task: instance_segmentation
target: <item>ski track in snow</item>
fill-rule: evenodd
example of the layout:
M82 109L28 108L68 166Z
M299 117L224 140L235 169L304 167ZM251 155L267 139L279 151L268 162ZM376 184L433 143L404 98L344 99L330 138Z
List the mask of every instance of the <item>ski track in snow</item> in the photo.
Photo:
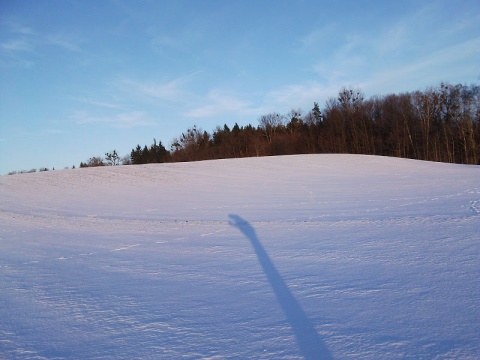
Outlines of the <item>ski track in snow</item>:
M0 358L43 359L127 358L164 359L302 359L392 359L417 358L430 359L480 359L480 243L480 167L356 155L307 155L169 164L80 169L0 177L0 320Z

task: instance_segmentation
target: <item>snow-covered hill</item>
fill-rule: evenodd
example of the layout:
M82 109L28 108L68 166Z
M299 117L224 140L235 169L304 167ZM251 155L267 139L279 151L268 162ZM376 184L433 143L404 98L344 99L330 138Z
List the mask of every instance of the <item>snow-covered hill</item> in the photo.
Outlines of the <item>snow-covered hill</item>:
M79 169L0 177L0 357L24 359L62 358L75 359L179 359L394 359L413 358L436 359L479 359L480 347L480 167L424 162L402 159L348 155L304 155L167 164Z

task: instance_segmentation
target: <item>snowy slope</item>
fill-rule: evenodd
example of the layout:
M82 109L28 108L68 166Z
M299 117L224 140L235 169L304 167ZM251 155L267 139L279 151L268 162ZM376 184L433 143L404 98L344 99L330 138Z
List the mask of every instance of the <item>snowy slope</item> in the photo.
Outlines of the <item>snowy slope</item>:
M435 163L369 156L341 155L307 155L68 170L0 177L0 358L37 359L111 359L333 359L480 359L480 167Z

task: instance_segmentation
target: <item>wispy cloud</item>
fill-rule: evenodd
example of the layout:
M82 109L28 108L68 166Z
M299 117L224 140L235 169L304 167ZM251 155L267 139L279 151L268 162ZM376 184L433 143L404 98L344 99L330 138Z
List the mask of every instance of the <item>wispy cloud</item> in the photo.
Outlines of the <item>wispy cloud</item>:
M405 90L412 90L421 89L422 84L426 82L434 86L436 81L448 81L448 77L452 75L459 77L470 73L476 69L480 73L478 69L478 60L480 57L480 37L457 44L444 47L426 55L413 60L410 64L388 69L381 71L361 86L370 90L369 92L384 92L384 88L390 84L395 84L398 86L403 86ZM441 79L438 78L439 74L444 74L445 78ZM398 91L403 89L392 89Z
M192 74L190 75L183 76L164 82L142 81L124 77L119 78L116 82L121 89L133 96L138 97L142 97L148 99L175 101L184 101L187 96L190 96L188 91L186 90L186 86L196 74Z
M168 54L172 50L186 51L185 47L182 45L182 41L178 40L178 39L171 36L165 34L155 35L152 34L152 37L150 41L150 45L153 51L159 53L164 54Z
M44 133L54 135L59 135L72 133L70 131L58 129L48 129L44 131Z
M9 20L5 21L5 25L9 28L11 32L24 35L34 35L34 31L29 27L21 23L13 21L7 21Z
M19 22L9 21L5 21L0 24L3 34L0 41L0 49L3 54L18 65L32 64L32 58L27 54L41 54L44 47L56 47L71 52L80 52L82 40L77 36L70 35L63 33L51 33L43 34L28 27Z
M383 32L379 34L371 39L371 51L374 51L377 56L385 56L393 53L397 53L401 49L410 41L410 37L412 36L410 27L405 22L401 21L399 23L393 24L387 29Z
M42 44L59 47L72 52L81 52L81 46L82 41L78 37L65 35L66 34L47 34L42 40L41 38L40 44Z
M322 47L323 44L332 40L332 35L334 34L336 26L332 23L326 24L320 28L313 30L304 36L298 39L298 43L302 46L303 50L317 50Z
M24 38L17 38L19 39L14 39L8 40L0 44L0 48L4 51L11 54L15 53L26 52L34 52L35 46L33 42L28 39Z
M310 82L303 84L292 84L279 89L277 89L268 93L265 99L266 103L270 108L285 112L293 108L301 107L305 110L310 110L313 106L314 102L322 103L329 98L337 93L340 88L336 84L323 84L319 82Z
M355 81L355 79L362 76L370 65L377 54L372 45L372 38L364 34L350 34L337 42L333 50L327 57L322 54L318 56L319 60L313 63L312 68L313 72L317 74L322 82L330 85L343 83L346 81Z
M79 125L107 125L116 128L126 128L147 127L154 126L155 122L148 118L145 112L139 111L133 111L101 116L96 116L84 111L79 111L72 115L71 117L74 122Z
M479 39L474 30L478 25L479 15L463 11L462 23L438 20L447 12L430 3L419 7L414 10L387 20L380 19L373 32L369 27L348 32L341 31L337 36L333 25L327 24L320 28L312 31L300 39L300 43L308 50L321 49L323 44L328 43L332 48L326 57L320 50L314 53L318 60L312 62L311 68L318 77L319 87L333 90L332 96L343 86L357 86L372 95L377 94L420 89L427 83L431 85L443 80L447 81L451 78L458 78L474 72L480 58L480 48ZM318 86L304 83L287 86L270 94L271 98L302 98L310 93L321 93ZM461 32L471 33L470 39L459 43L457 35Z
M253 103L239 98L219 89L214 89L209 91L205 99L202 100L203 105L194 108L186 113L184 116L196 118L204 118L213 117L230 113L235 114L240 114L244 115L249 114L254 114L258 115L261 111L260 109L253 107Z
M122 108L120 107L122 106L116 103L109 102L96 100L91 98L85 97L70 97L69 99L82 103L99 107L114 109Z

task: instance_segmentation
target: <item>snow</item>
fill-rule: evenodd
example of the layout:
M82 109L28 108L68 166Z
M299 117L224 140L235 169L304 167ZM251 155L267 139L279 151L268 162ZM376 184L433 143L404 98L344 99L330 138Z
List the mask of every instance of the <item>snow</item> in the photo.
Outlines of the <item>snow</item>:
M358 155L302 155L181 163L77 169L0 177L0 358L35 359L182 359L479 359L480 351L480 167Z

